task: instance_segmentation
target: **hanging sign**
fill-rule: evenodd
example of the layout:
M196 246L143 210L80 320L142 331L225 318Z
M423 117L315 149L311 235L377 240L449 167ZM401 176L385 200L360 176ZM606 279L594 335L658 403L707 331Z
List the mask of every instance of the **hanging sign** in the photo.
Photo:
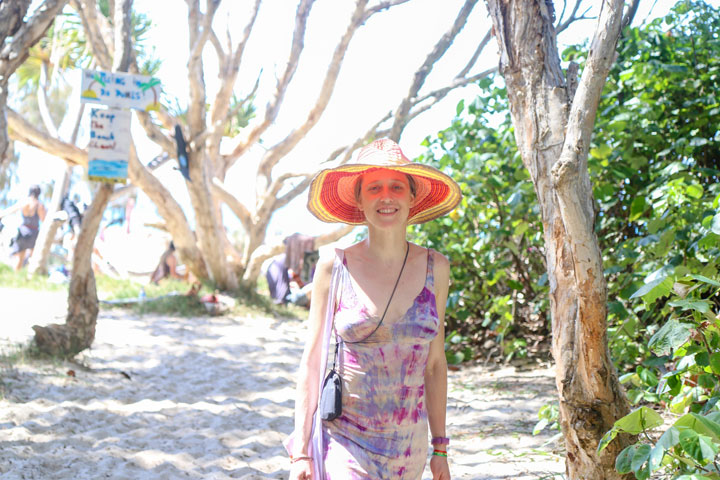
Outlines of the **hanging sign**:
M130 134L131 114L130 110L106 109L97 109L93 108L90 113L91 120L90 139L88 146L88 176L90 180L109 182L125 182L127 176L130 142L131 138Z
M99 103L112 107L150 111L159 109L160 81L154 77L132 74L113 72L106 72L95 70L82 70L81 98L83 102Z

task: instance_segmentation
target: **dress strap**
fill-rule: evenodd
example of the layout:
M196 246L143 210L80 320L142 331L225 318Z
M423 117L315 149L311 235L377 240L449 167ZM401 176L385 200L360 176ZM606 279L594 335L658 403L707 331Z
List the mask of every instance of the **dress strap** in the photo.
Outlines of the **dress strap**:
M339 272L340 278L339 285L335 294L335 306L334 311L336 312L340 305L344 292L347 287L348 277L347 261L345 255L345 250L336 247L335 251L336 257L336 261L337 265L340 270Z
M432 250L429 248L427 248L428 253L427 264L426 280L426 284L430 289L434 289L434 271L433 267L434 263L434 258L432 254Z

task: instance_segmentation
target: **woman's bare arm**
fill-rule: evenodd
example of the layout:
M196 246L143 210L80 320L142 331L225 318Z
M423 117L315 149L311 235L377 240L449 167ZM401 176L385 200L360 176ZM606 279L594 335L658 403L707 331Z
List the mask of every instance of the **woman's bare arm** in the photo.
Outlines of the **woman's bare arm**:
M438 333L435 339L431 342L425 376L425 395L430 429L432 437L446 437L447 376L447 365L444 348L444 318L449 286L449 263L446 257L433 252L435 263L434 271L435 281L435 291L436 303L439 321Z
M298 374L295 409L295 442L293 446L293 456L307 456L311 433L313 416L317 406L319 394L318 389L321 374L320 369L322 350L322 337L328 300L334 257L321 260L317 265L312 284L312 301L308 319L308 334Z

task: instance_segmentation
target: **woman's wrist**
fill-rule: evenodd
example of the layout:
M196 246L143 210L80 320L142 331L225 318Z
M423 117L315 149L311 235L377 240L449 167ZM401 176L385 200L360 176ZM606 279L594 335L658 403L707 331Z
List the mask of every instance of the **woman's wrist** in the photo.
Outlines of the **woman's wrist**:
M433 436L431 440L431 444L434 446L446 447L450 444L450 440L448 437L442 436Z

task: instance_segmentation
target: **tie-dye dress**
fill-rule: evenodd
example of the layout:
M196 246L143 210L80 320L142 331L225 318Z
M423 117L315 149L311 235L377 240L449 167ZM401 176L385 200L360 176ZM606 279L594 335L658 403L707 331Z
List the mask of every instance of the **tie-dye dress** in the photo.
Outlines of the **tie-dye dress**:
M424 391L424 377L430 343L438 334L438 317L434 293L433 256L428 249L426 280L423 288L405 314L396 319L386 318L381 327L366 340L359 343L341 343L340 370L343 380L343 408L341 417L329 422L323 422L326 478L335 480L378 479L401 479L416 480L421 478L428 452L428 430ZM378 325L379 317L371 316L355 292L348 273L346 261L343 257L343 266L334 326L341 339L351 342L364 339Z

